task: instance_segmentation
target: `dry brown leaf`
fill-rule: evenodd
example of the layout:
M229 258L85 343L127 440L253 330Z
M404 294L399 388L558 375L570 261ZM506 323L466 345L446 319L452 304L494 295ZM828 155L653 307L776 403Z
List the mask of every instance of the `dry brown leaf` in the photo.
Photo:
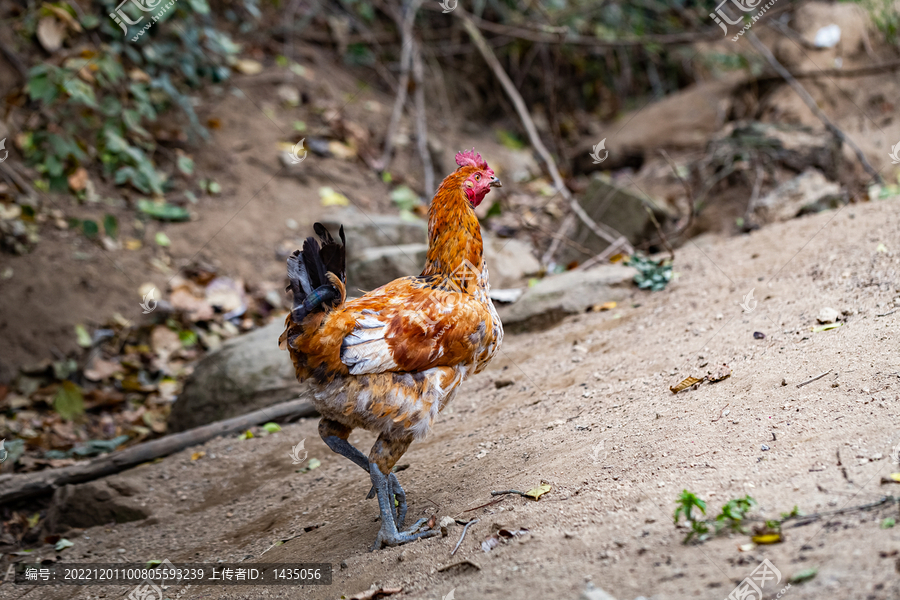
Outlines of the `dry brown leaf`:
M71 29L76 32L81 32L82 28L78 21L69 12L62 8L45 2L42 5L43 8L51 12L63 22Z
M672 393L677 393L694 385L702 382L704 380L693 377L687 377L674 387L669 388Z
M185 286L173 289L168 300L175 309L187 313L188 320L195 321L202 321L211 320L214 315L213 307L205 299L197 297Z
M260 62L250 59L241 59L236 61L233 67L236 71L246 75L254 75L262 72L263 66Z
M83 167L78 167L72 174L68 176L68 186L74 191L81 191L85 189L88 179L88 171Z
M130 70L128 74L130 80L134 81L139 82L149 83L151 80L150 76L146 72L136 67Z
M38 40L43 48L48 52L52 54L61 48L65 35L65 25L54 17L47 16L41 19L38 23L36 33Z
M613 309L617 307L617 302L613 301L612 301L592 306L591 310L594 312L599 312L608 311Z
M84 375L88 380L95 381L101 381L110 377L116 374L125 372L122 366L118 363L99 358L96 358L90 368L84 370Z
M195 461L198 460L206 455L206 451L196 451L198 452L193 452L191 455L191 461Z

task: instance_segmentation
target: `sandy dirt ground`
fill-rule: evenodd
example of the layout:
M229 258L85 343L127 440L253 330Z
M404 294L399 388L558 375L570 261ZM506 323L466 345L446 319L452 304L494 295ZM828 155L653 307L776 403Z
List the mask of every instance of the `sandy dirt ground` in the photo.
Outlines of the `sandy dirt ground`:
M485 372L468 380L425 441L414 443L400 463L409 467L398 475L409 497L409 521L422 516L477 518L455 556L450 556L463 527L451 526L446 536L373 552L368 551L379 526L375 501L366 501L368 475L320 442L314 418L285 426L281 432L255 439L220 438L114 477L130 481L153 514L148 520L70 532L74 546L62 552L63 561L134 563L166 558L174 562L328 562L334 566L334 584L320 587L191 587L181 598L300 598L338 600L377 586L404 588L397 600L486 599L535 598L576 599L589 581L620 599L724 598L766 558L782 576L763 587L763 598L900 598L900 527L881 529L883 518L897 515L897 507L832 515L801 527L786 527L783 543L741 551L747 535L725 535L699 545L682 545L686 530L672 525L676 497L685 488L703 497L715 513L727 500L749 494L760 503L753 515L772 519L796 506L805 514L867 504L900 489L880 480L899 469L889 456L900 439L900 310L900 218L896 199L845 207L772 226L742 237L701 236L677 251L676 280L662 293L635 292L614 310L571 317L550 331L507 337L500 355ZM2 585L0 598L125 598L126 587L46 587L30 591ZM731 378L674 395L668 389L687 375L701 376L725 362L733 371ZM479 545L498 526L529 529L526 534L485 554ZM535 502L512 494L489 507L492 490L531 489L545 479L553 489ZM288 453L300 440L322 466L300 473ZM825 306L842 312L841 328L811 332ZM813 567L819 570L812 580L787 587L790 577ZM355 431L350 440L366 452L374 437ZM796 385L828 370L827 376L800 388ZM753 289L749 313L738 306ZM42 557L56 554L50 546L42 547Z

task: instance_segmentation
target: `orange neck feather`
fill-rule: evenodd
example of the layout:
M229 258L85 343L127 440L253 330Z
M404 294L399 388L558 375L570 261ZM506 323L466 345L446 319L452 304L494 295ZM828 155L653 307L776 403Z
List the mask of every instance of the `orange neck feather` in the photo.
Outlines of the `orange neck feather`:
M463 190L463 183L474 168L461 168L451 174L443 181L431 203L428 224L429 246L426 264L422 276L443 274L463 291L474 292L482 264L482 240L479 222Z

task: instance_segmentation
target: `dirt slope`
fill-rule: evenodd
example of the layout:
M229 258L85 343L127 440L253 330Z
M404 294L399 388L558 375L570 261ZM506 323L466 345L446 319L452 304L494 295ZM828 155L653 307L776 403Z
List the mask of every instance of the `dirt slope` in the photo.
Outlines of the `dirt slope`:
M138 497L155 512L149 520L76 532L64 560L137 562L168 557L171 561L328 562L335 566L334 585L316 588L191 588L184 598L284 598L337 599L377 585L403 586L399 599L441 599L454 589L456 599L577 598L588 580L619 598L723 598L766 557L782 573L782 583L764 587L765 597L773 598L793 574L815 566L819 575L788 590L789 598L900 598L900 527L879 529L887 510L848 514L787 530L785 543L739 552L747 536L722 537L700 546L682 546L684 531L671 523L675 497L683 488L699 493L716 513L725 500L750 494L759 501L758 514L773 518L796 505L806 513L867 503L895 490L878 482L893 470L889 450L900 441L900 356L896 342L900 311L880 317L900 304L900 220L895 199L806 217L737 238L700 238L678 251L676 280L662 293L637 292L616 310L574 317L544 333L508 337L499 358L486 372L469 380L426 441L415 444L401 462L410 466L399 475L410 497L410 518L431 514L479 518L454 558L449 556L462 527L451 527L449 536L369 553L377 528L375 503L363 499L370 486L364 472L328 450L317 436L315 419L287 426L278 434L250 440L221 439L123 474L145 490ZM667 388L689 374L700 375L724 362L734 370L730 379L673 396ZM478 546L495 524L529 528L530 534L485 554ZM513 495L491 507L463 512L491 501L490 490L529 489L544 479L554 488L536 503ZM41 588L41 598L121 597L126 588ZM287 454L303 438L311 456L323 461L319 469L298 474ZM843 327L812 334L817 314L826 305L845 313ZM752 288L758 304L749 314L737 306ZM366 452L374 438L355 432L351 440ZM799 389L795 385L831 368L829 375ZM466 559L477 565L439 569ZM190 452L203 449L207 455L191 462ZM297 538L269 549L275 541L300 534ZM499 379L515 383L497 389Z

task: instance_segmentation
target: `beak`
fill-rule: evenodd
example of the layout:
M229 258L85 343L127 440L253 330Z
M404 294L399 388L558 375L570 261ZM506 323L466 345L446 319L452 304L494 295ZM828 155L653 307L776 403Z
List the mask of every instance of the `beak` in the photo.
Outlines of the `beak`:
M494 176L488 185L490 187L502 187L502 184L498 177Z

